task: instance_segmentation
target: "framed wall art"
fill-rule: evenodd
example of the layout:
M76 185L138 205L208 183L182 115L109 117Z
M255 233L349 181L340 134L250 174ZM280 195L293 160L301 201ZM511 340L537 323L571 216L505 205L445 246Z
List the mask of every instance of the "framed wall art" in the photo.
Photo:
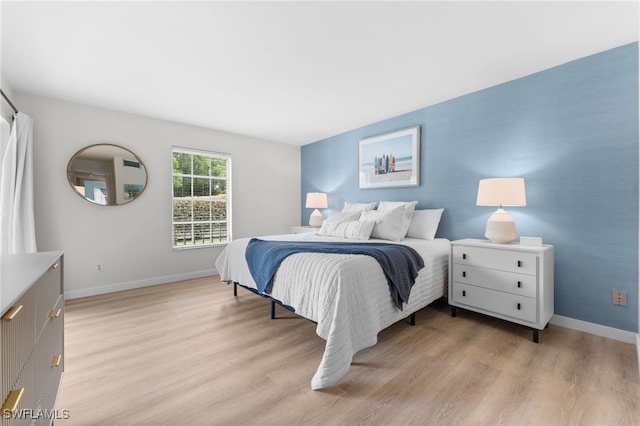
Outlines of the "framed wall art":
M362 139L359 142L358 168L359 184L359 189L366 189L420 186L420 126L412 127Z

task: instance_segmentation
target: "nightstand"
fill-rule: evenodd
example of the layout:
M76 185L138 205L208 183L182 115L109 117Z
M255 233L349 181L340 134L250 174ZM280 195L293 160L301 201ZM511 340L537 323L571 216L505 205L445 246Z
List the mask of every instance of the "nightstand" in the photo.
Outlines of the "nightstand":
M466 239L451 242L448 301L451 306L451 316L456 317L457 307L477 312L526 326L532 329L534 343L539 341L538 331L546 327L554 312L554 249L552 245L527 246L517 243L503 244L493 243L487 240Z
M317 233L320 229L319 227L303 226L292 226L291 231L293 234L304 233Z

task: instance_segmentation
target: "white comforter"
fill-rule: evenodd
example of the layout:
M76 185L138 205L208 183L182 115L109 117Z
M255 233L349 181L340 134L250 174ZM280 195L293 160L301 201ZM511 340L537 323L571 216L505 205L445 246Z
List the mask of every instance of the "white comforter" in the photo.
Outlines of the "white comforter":
M420 272L410 294L409 302L401 312L392 300L386 279L378 262L370 256L309 253L292 254L283 261L274 277L271 296L286 305L292 306L296 313L317 323L316 333L326 341L325 351L321 362L311 382L312 389L321 389L336 383L349 369L355 352L377 344L377 335L381 330L406 317L444 295L447 288L449 241L445 239L426 240L406 239L398 243L413 247L424 258L425 266ZM216 261L216 266L222 280L235 282L255 289L256 285L248 268L244 254L249 238L235 240L227 245ZM261 237L265 240L346 241L340 239L308 233ZM372 239L368 242L390 242Z

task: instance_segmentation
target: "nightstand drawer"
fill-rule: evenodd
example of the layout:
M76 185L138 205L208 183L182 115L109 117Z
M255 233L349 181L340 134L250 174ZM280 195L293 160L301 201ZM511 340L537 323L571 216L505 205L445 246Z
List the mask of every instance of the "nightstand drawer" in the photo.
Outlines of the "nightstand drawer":
M454 301L461 306L467 305L474 310L481 312L485 310L492 313L506 316L530 322L536 322L536 299L488 289L460 283L453 283L451 295Z
M508 250L455 245L452 251L452 261L458 264L475 266L532 275L537 274L537 254L519 251L510 251Z
M452 273L452 277L455 282L470 284L490 289L507 292L514 294L535 298L537 293L537 286L536 288L537 279L535 275L529 275L484 268L466 265L457 265Z

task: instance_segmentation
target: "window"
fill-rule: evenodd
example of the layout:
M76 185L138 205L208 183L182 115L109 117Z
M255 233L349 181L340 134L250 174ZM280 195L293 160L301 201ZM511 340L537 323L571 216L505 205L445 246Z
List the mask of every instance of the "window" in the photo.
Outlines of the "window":
M227 243L231 239L231 156L226 154L173 147L172 151L173 173L172 220L173 248L201 247Z

